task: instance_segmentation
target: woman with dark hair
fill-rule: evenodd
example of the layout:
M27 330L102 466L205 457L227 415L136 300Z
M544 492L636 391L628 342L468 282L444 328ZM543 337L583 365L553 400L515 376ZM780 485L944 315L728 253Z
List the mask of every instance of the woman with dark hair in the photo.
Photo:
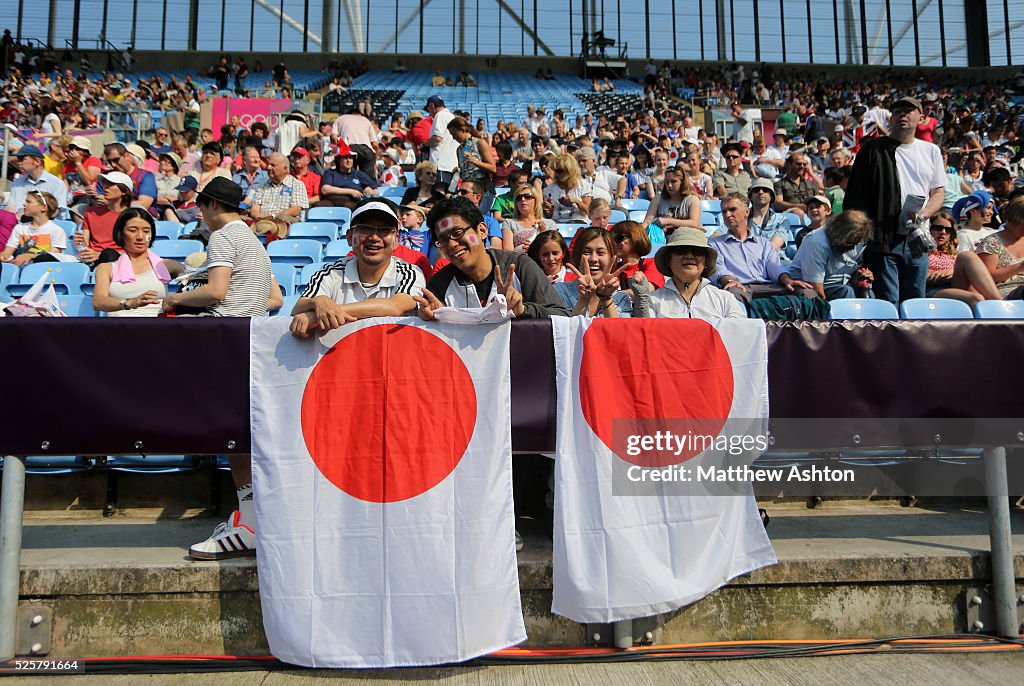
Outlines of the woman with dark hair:
M513 152L511 144L507 141L503 140L494 144L493 149L495 156L495 171L492 176L495 188L504 188L509 186L508 178L512 171L519 168L512 160Z
M491 146L487 141L477 135L477 131L463 118L456 116L448 124L447 129L452 136L459 145L457 152L459 172L461 179L474 181L479 183L484 192L481 204L483 211L489 211L494 197L494 184L491 177L496 170L496 166Z
M623 268L612 269L615 258L615 248L611 235L607 230L598 228L586 228L576 233L571 250L571 261L566 267L576 275L576 282L555 283L554 287L570 310L570 316L603 317L608 318L629 317L632 311L632 300L628 294L619 290L619 276Z
M113 229L113 239L123 251L117 261L100 264L95 270L95 287L92 300L94 310L108 313L112 317L136 317L157 316L161 310L160 302L166 294L166 285L174 275L181 273L182 267L176 262L162 259L150 249L155 236L154 220L147 211L140 208L128 208L118 216Z

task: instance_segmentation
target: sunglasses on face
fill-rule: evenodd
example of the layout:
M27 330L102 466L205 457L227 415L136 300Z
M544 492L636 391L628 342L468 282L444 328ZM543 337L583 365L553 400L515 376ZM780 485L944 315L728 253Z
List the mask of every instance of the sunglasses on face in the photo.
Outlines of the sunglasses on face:
M630 238L629 234L617 233L613 235L613 239L616 244L621 244L626 240Z
M947 225L940 225L936 224L929 227L933 231L944 231L950 233L954 233L954 227Z
M527 194L525 195L521 195L516 197L516 200L519 201L534 200L534 196Z
M741 155L732 154L730 155L726 155L725 158L728 159L740 159Z

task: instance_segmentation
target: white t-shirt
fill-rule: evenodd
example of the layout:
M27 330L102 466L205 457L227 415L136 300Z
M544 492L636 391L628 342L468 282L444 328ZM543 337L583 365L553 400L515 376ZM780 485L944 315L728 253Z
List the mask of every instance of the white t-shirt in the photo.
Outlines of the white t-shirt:
M611 169L606 168L596 170L594 178L592 180L592 198L600 198L611 203L615 192L617 190L619 181L622 177Z
M934 144L915 138L912 143L899 145L895 152L897 170L901 189L901 208L904 204L907 197L912 195L927 199L932 189L945 187L946 175L939 148Z
M451 173L458 165L457 153L459 145L451 135L447 127L454 117L450 110L445 107L436 112L433 118L433 123L430 133L431 137L438 136L443 140L437 145L430 148L430 161L436 165L439 171Z
M588 221L588 216L578 208L576 204L565 205L560 202L561 197L567 196L581 200L585 197L592 196L593 190L590 182L585 179L581 179L580 183L573 189L567 192L562 189L557 183L550 184L544 191L544 200L550 199L553 203L554 207L551 219L557 223Z
M20 223L15 226L6 243L6 247L10 247L47 252L64 252L67 247L67 236L65 230L53 222L50 221L39 227L35 227L30 224Z
M978 243L984 238L996 232L996 230L989 228L981 229L961 229L957 231L958 247L958 252L974 252Z

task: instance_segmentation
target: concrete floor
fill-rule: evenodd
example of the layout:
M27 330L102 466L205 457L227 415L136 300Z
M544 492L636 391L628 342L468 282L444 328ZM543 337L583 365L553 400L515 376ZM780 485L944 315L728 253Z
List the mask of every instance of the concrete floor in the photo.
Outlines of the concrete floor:
M31 684L54 683L64 686L286 686L325 684L441 683L447 686L528 686L533 684L559 686L591 686L595 684L657 684L666 686L723 685L765 686L893 683L904 684L978 683L983 684L1011 684L1024 682L1024 649L1010 653L979 654L975 653L912 655L871 655L702 662L672 661L613 664L540 665L488 667L451 667L423 669L334 671L318 670L287 672L237 672L158 675L82 675L53 677L13 677L4 679L4 684Z

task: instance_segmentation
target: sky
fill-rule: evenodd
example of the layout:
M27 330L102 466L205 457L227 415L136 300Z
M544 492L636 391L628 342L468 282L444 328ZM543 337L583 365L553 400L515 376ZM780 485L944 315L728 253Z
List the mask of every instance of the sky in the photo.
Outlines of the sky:
M546 54L493 0L308 0L308 20L305 0L199 0L199 50L239 53L249 51L320 52L323 2L335 2L336 49L341 52L420 53L421 5L424 54L452 54L458 52L457 19L460 3L465 9L464 51L469 54L508 55ZM726 60L755 61L759 47L761 61L827 64L851 62L846 50L845 0L724 0ZM717 60L716 0L597 0L598 22L608 36L627 44L630 58ZM889 64L890 24L893 42L892 63L911 66L919 56L923 66L942 66L942 35L944 30L948 66L966 66L964 0L917 0L918 18L916 52L911 0L891 0L888 19L884 0L864 0L871 64ZM189 0L106 0L105 36L120 48L133 42L139 50L186 50ZM578 56L583 27L583 0L506 0L508 6L530 26L555 56ZM73 35L74 0L3 0L0 4L0 25L16 33L20 10L22 37L46 40L51 6L56 6L56 42L59 48ZM1007 55L1002 0L987 2L992 65L1024 64L1024 0L1006 0L1011 24L1010 60ZM80 0L79 40L82 47L94 47L97 37L104 35L104 0ZM860 0L852 0L857 47L860 43ZM837 60L835 29L838 15L839 53ZM759 16L755 41L754 6ZM853 61L860 62L859 46ZM282 12L290 21L278 20Z

